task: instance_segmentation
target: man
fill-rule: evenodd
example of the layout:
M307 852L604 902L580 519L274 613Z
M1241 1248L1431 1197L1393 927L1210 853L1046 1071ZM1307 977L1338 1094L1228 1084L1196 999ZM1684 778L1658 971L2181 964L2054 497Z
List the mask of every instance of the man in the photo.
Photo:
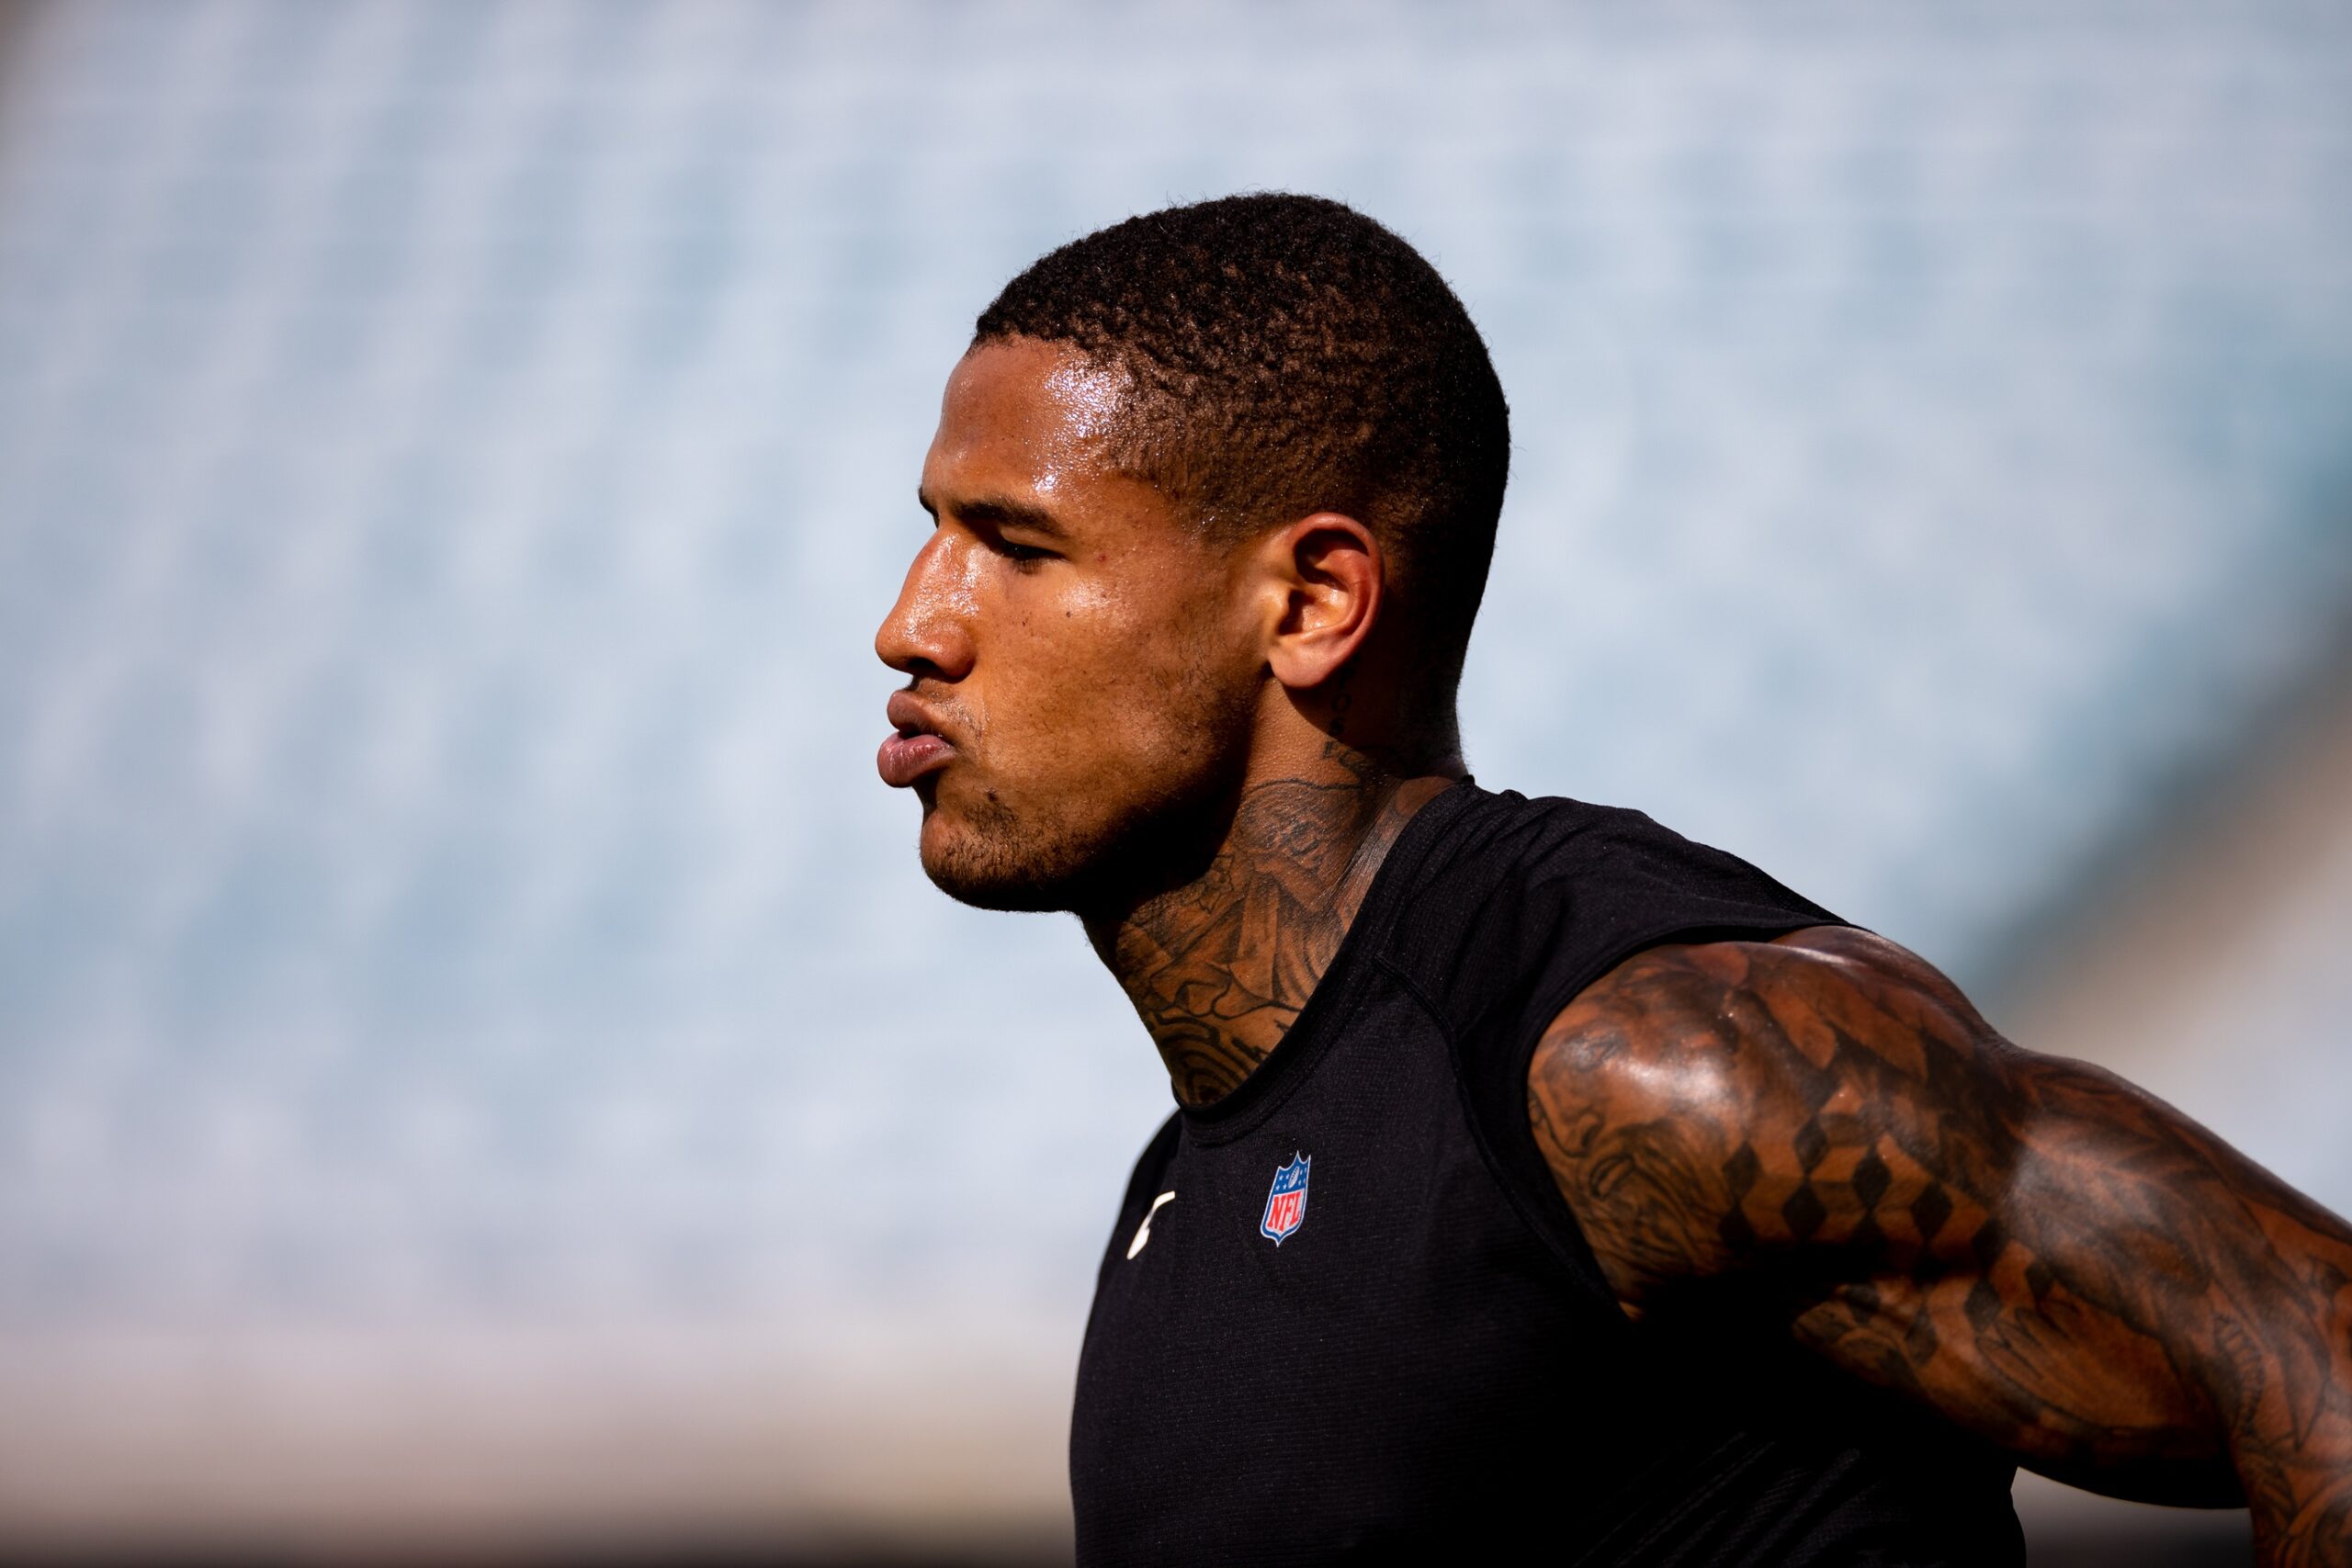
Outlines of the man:
M1081 1562L1299 1562L1521 1555L1590 1563L2018 1563L2023 1553L2007 1495L2015 1462L2109 1494L2210 1506L2248 1503L2266 1563L2352 1563L2352 1231L2175 1112L2102 1071L2010 1046L1922 960L1634 813L1483 791L1465 775L1453 703L1508 470L1507 409L1480 338L1442 279L1395 234L1334 202L1251 195L1135 218L1053 252L1004 288L949 380L920 492L935 523L876 641L907 686L890 698L881 773L921 797L922 864L951 896L983 908L1074 910L1159 1045L1180 1107L1141 1158L1103 1259L1080 1371L1070 1454Z

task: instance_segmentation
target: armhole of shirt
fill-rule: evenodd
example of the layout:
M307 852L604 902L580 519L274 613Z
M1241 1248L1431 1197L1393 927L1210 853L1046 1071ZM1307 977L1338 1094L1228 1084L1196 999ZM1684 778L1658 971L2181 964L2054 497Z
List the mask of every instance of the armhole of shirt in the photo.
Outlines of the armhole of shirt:
M1551 1022L1589 986L1640 951L1671 943L1718 941L1766 941L1826 922L1792 912L1750 922L1670 923L1635 938L1536 988L1529 1010L1515 1021L1508 1048L1474 1061L1445 1011L1401 968L1382 964L1445 1036L1460 1103L1476 1145L1506 1201L1579 1290L1615 1321L1631 1325L1537 1143L1528 1113L1528 1082L1535 1052Z

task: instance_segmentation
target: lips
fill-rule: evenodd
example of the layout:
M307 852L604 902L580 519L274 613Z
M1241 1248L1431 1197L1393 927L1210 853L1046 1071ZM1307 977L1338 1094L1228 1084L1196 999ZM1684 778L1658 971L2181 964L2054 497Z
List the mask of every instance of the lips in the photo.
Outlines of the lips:
M956 756L956 747L941 734L935 721L910 692L894 693L888 703L887 716L897 731L883 740L876 756L877 771L885 783L894 788L907 787L924 775L944 765Z
M884 783L901 789L953 758L954 747L936 734L923 733L909 736L893 735L884 739L877 753L877 769Z

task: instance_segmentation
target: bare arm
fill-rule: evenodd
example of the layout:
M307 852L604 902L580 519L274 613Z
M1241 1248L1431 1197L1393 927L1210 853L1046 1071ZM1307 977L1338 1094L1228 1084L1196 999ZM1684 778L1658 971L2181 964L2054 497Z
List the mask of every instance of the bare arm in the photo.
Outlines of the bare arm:
M1675 1296L1697 1299L1736 1276L1747 1301L1763 1283L1799 1340L1854 1374L1928 1405L2057 1479L2124 1496L2250 1506L2266 1564L2352 1564L2352 1229L2177 1112L2102 1069L2022 1051L1997 1037L1947 979L1899 947L1855 931L1819 927L1768 943L1727 942L1655 949L1633 958L1583 993L1546 1031L1530 1077L1530 1110L1540 1145L1620 1299L1634 1316Z

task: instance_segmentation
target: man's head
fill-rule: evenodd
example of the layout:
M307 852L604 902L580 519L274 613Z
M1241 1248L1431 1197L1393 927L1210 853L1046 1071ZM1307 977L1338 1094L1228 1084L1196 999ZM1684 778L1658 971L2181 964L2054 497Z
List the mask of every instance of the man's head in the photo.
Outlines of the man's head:
M1272 195L1227 198L1137 217L1063 246L1014 279L980 318L972 345L951 376L922 492L937 523L877 639L877 652L911 680L894 705L883 771L923 794L925 869L952 895L995 908L1076 908L1190 853L1270 756L1319 730L1408 769L1444 761L1452 753L1453 690L1487 568L1508 464L1507 411L1481 339L1445 282L1403 241L1363 215L1317 197Z

